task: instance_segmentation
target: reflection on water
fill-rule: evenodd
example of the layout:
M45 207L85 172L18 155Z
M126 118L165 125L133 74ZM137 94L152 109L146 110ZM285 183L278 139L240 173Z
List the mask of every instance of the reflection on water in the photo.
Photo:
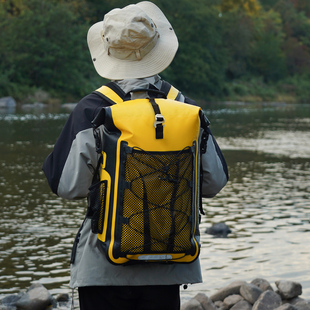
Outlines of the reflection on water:
M286 107L211 107L206 110L212 124L212 129L227 159L230 171L230 181L224 190L215 198L204 201L205 216L201 225L202 239L201 261L204 279L204 284L189 286L188 290L182 290L182 298L187 299L195 295L197 291L204 291L208 294L236 279L250 281L256 277L262 277L272 282L281 279L297 281L303 285L303 298L310 298L310 201L310 143L310 106ZM86 206L84 201L66 201L53 195L50 191L41 170L42 162L51 149L68 115L59 113L58 114L30 114L0 115L0 165L1 169L0 180L0 297L6 294L18 292L28 287L33 282L41 282L54 294L61 292L68 293L69 271L69 259L74 236L84 216ZM217 222L224 222L233 230L228 238L215 238L204 233L206 228Z

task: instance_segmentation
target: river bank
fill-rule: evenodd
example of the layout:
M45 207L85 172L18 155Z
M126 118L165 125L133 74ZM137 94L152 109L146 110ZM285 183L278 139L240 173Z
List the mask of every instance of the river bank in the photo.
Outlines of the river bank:
M262 85L253 92L253 85L245 82L241 82L237 83L233 83L229 89L229 95L219 98L209 98L209 102L202 99L195 99L200 106L204 107L211 103L220 104L236 105L245 104L274 104L278 105L289 104L295 104L309 102L308 97L301 96L298 91L296 94L296 85L289 91L284 91L280 92L278 88L267 87ZM53 109L61 107L71 110L81 98L75 98L74 103L64 102L64 99L58 98L53 96L47 92L39 89L30 94L25 96L23 100L19 100L11 96L4 97L0 98L0 109L14 109L19 106L22 110L43 109Z
M236 280L212 294L208 296L203 292L198 292L194 297L187 301L183 301L181 305L181 310L275 310L310 310L310 300L302 299L302 285L296 282L283 280L275 282L275 289L266 279L257 278L249 282ZM44 310L49 309L68 310L73 308L78 310L78 303L77 296L74 297L74 301L72 301L72 297L67 294L60 294L54 297L50 293L42 284L37 283L32 285L24 292L17 294L8 295L0 300L0 310Z

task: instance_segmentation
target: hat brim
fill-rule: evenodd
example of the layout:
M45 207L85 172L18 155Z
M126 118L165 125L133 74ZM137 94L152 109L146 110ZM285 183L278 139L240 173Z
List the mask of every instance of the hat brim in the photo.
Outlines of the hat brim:
M103 21L98 22L91 27L88 32L87 39L88 45L93 63L98 74L106 79L116 80L148 77L159 73L168 67L174 58L178 48L178 39L171 25L161 10L154 4L146 1L135 4L141 9L151 18L156 25L160 36L154 48L140 60L121 60L109 55L105 49L101 36L101 32L103 29Z

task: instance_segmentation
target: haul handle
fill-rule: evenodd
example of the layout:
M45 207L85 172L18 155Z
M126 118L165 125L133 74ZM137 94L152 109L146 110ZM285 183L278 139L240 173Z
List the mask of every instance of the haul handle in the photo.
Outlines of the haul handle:
M149 93L152 93L160 95L164 98L166 99L167 97L166 93L157 89L149 88L137 88L132 90L128 93L127 93L124 100L130 100L131 98L130 93L135 92L146 92L150 95ZM153 96L152 98L154 98Z

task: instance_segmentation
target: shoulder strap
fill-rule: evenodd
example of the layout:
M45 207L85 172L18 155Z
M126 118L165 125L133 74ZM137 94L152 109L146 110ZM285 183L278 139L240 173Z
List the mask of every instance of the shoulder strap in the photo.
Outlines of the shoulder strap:
M168 99L179 100L180 96L181 96L181 92L174 87L170 84L167 82L163 80L162 82L161 91L163 91Z
M105 85L104 85L93 92L94 93L98 95L107 101L112 105L114 104L123 102L125 95L125 94L121 88L116 84L112 82L109 83Z

